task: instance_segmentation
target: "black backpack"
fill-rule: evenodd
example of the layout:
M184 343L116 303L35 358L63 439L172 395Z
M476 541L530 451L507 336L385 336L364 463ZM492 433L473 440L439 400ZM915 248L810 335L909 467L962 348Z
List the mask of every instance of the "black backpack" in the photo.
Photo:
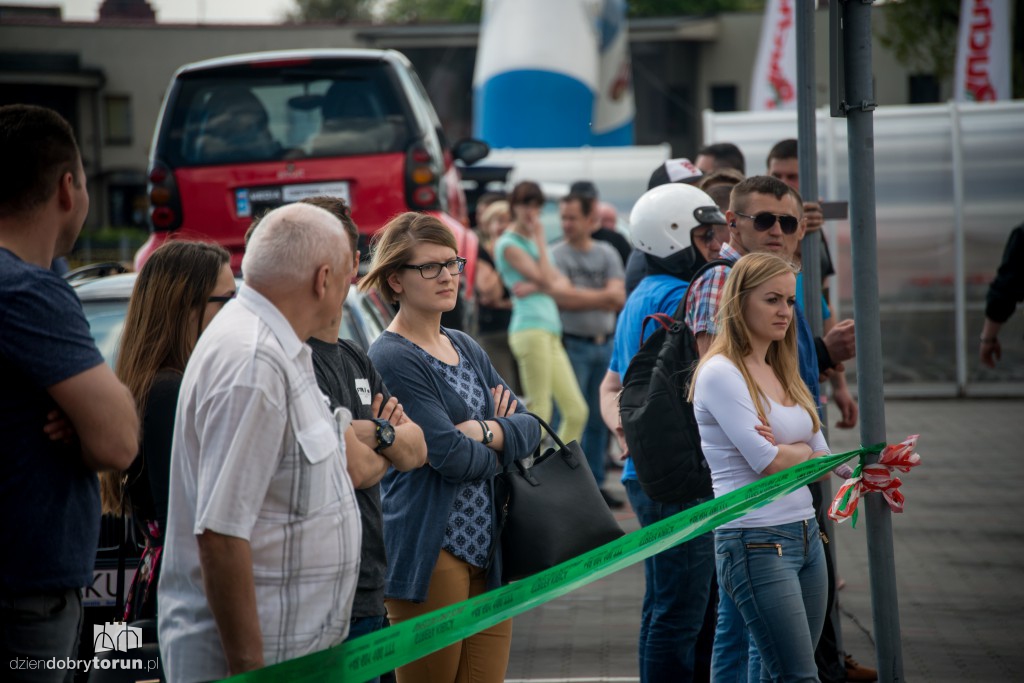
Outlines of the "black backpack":
M619 402L620 417L628 449L644 492L653 500L660 503L679 504L710 496L712 492L710 471L701 449L699 433L692 406L686 399L690 380L699 358L694 336L684 323L690 290L689 286L673 317L660 313L647 316L642 324L641 339L649 321L654 320L658 326L630 362L624 377ZM704 265L692 276L691 285L707 270L720 265L734 265L730 260L715 260Z

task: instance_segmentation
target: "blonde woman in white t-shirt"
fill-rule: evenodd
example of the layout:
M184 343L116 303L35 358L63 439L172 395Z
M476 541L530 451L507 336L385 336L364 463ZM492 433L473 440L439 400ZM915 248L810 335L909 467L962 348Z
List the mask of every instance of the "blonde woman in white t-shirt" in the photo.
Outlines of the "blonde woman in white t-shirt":
M799 376L794 318L796 270L789 262L774 254L755 253L742 257L728 275L723 291L718 334L698 366L690 392L700 430L703 450L711 470L716 497L830 451L822 435L815 402ZM721 589L727 591L739 610L762 656L761 681L819 681L813 653L826 615L827 580L824 556L809 490L804 487L715 530L717 576Z

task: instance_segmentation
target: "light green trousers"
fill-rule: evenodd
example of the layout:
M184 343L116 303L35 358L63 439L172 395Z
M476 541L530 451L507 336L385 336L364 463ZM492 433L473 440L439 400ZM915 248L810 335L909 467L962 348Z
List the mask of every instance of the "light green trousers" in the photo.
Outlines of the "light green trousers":
M588 417L588 407L580 389L569 359L560 338L551 332L535 329L509 333L509 345L518 364L521 384L528 401L528 409L549 423L552 415L552 399L557 405L562 419L557 434L565 442L580 440Z

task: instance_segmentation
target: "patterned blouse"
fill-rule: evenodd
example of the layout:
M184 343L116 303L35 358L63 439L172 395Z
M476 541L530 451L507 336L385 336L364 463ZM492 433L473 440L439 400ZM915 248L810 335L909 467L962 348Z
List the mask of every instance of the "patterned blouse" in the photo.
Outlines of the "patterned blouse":
M491 516L492 497L490 480L465 482L461 485L449 515L442 546L444 550L476 567L486 567L492 541ZM458 365L448 365L417 346L417 350L424 356L431 368L439 374L468 404L473 419L483 420L486 395L473 370L466 359L460 356Z

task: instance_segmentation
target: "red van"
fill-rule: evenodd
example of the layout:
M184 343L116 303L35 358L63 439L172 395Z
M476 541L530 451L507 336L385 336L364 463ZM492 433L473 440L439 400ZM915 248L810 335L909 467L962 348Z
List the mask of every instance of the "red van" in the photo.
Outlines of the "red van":
M253 218L272 208L310 195L327 194L346 198L361 233L361 251L366 257L368 238L396 214L410 210L434 213L456 233L459 254L467 259L461 310L471 310L478 239L468 226L466 202L455 160L471 165L489 152L485 142L468 139L449 147L429 97L405 56L392 50L335 49L331 50L296 50L237 55L185 65L176 72L165 97L153 139L149 169L150 237L135 257L137 269L162 242L181 237L211 238L231 251L233 269L240 270L244 235Z

